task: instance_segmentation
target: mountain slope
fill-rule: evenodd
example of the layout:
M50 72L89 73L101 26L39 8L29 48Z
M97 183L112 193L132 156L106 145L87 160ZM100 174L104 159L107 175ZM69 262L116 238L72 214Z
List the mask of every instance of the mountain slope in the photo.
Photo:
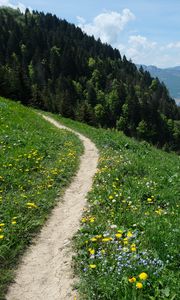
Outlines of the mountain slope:
M65 125L89 137L99 149L100 156L98 169L92 189L88 196L89 204L84 211L81 228L76 238L76 267L80 278L79 293L83 295L82 299L97 300L119 299L119 294L123 300L139 299L179 299L178 283L179 279L179 255L178 251L179 245L178 232L179 224L178 214L179 208L179 156L156 149L145 142L140 143L127 137L123 133L112 130L96 129L87 125L53 115L53 117ZM57 193L57 185L63 187L68 182L76 168L82 148L77 138L73 134L57 130L48 124L32 110L17 103L0 98L1 125L0 130L1 141L0 148L0 255L1 272L0 277L0 299L5 299L3 294L8 283L12 278L12 269L19 255L24 251L25 245L29 244L37 229L43 223L55 201ZM49 232L47 239L52 239ZM86 173L86 167L82 171Z
M166 87L157 80L153 79L147 71L138 70L136 66L120 55L119 51L88 36L73 25L50 14L34 12L30 13L27 9L24 15L13 9L0 9L0 24L1 28L0 43L0 95L20 100L25 104L30 105L61 114L96 126L113 127L124 131L127 135L146 140L161 147L177 150L179 146L177 137L179 131L176 120L180 120L180 109L176 106L175 102L169 95Z
M154 66L147 66L143 65L144 70L148 70L153 77L158 77L160 81L162 81L165 83L169 90L171 97L172 97L177 100L175 101L178 103L180 103L180 66L169 68L163 68L165 69L158 68Z
M63 124L87 135L98 146L100 153L100 157L98 169L92 189L88 196L89 204L82 219L82 225L76 238L77 255L75 260L78 273L80 277L79 292L83 297L79 299L95 300L100 299L107 300L111 299L115 300L120 299L124 300L179 299L180 293L178 281L179 281L179 195L180 180L179 175L180 170L179 157L173 153L169 154L155 148L144 142L138 142L125 136L120 132L93 128L84 124L57 117Z
M35 112L28 108L24 107L18 103L0 98L0 270L0 300L5 299L4 294L8 284L13 279L13 271L17 263L19 256L30 243L34 235L46 220L48 215L57 202L57 194L61 195L66 185L67 186L78 167L79 163L79 157L82 152L82 146L78 138L74 134L61 130L55 128L44 120Z

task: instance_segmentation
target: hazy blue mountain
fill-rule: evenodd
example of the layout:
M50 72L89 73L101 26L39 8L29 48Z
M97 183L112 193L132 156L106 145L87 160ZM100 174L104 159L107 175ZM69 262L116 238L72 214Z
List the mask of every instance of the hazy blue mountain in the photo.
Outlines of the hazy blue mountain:
M162 69L152 65L148 66L144 65L141 66L146 70L149 71L152 76L154 77L158 77L160 80L164 82L169 90L171 97L175 99L177 103L179 103L180 105L180 66L176 66L176 67ZM139 64L138 67L140 66Z

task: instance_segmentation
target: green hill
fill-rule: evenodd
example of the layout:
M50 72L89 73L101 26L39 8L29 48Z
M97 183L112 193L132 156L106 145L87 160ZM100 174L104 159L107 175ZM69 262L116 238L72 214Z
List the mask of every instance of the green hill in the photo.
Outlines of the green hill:
M19 100L24 104L29 105L53 112L59 113L65 117L69 117L98 127L115 128L122 130L127 135L145 140L165 149L179 150L179 128L175 120L180 120L180 109L169 95L167 88L157 79L153 79L149 72L137 68L132 62L127 60L125 56L121 57L119 51L100 41L86 35L77 27L52 15L28 10L23 14L16 10L1 7L0 12L0 95L6 97Z
M160 81L164 82L168 88L171 96L175 99L178 105L180 101L180 67L178 66L170 68L163 68L165 69L158 68L155 66L147 66L143 65L143 69L149 71L152 76L154 77L158 77Z
M64 189L70 181L76 170L79 162L79 157L82 152L82 145L75 135L63 130L59 130L49 124L40 116L32 110L14 102L0 98L0 270L0 299L4 299L4 293L8 284L11 280L13 276L13 271L19 256L30 243L32 238L39 228L46 220L49 212L56 203L56 198L58 194L62 194Z
M89 203L81 221L82 225L76 237L76 267L80 280L78 290L83 299L95 300L100 299L126 300L163 299L179 299L179 272L178 268L179 260L179 225L178 221L179 203L179 175L180 169L179 156L156 149L145 142L138 142L131 138L126 137L123 133L112 130L96 129L87 125L53 115L57 120L91 138L96 144L100 152L100 157L98 169L93 185L88 197ZM13 276L13 271L20 255L31 241L38 229L45 221L51 208L55 205L57 193L62 192L76 170L82 150L81 144L74 135L63 130L59 131L44 120L36 112L17 103L0 98L0 203L0 299L4 299L4 293ZM72 151L75 155L68 156Z
M179 223L178 218L179 214L180 172L180 158L174 154L169 154L154 148L144 141L140 143L127 137L120 132L95 128L69 120L55 117L66 125L90 137L96 144L100 151L99 167L94 182L93 186L88 198L89 204L82 219L82 225L76 238L77 255L76 260L76 268L80 278L79 291L83 299L92 300L102 299L107 300L116 300L123 299L128 300L179 299L180 295L179 286Z

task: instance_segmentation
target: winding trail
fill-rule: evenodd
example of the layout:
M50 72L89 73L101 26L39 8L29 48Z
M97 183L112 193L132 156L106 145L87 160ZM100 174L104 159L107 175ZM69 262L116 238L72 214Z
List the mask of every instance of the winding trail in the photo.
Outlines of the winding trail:
M51 216L32 245L27 251L23 257L22 262L19 267L16 274L15 283L10 286L6 299L11 300L73 300L75 295L72 289L72 285L74 282L72 268L72 257L73 253L72 249L71 240L74 235L77 231L79 227L79 221L81 217L83 208L86 203L86 196L92 185L93 176L95 175L98 161L98 151L94 144L89 139L78 133L59 124L58 122L51 118L43 115L44 118L55 126L59 128L67 129L75 133L83 142L85 150L81 158L79 170L73 181L65 193L62 199L52 212Z

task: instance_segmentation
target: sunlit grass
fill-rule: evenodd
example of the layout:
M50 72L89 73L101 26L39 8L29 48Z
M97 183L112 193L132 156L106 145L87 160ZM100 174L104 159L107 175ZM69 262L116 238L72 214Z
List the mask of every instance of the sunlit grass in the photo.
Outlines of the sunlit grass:
M96 129L80 123L60 118L61 122L90 137L96 144L100 151L100 157L98 169L91 192L88 197L88 205L84 210L80 229L75 240L77 253L76 260L76 270L80 278L79 291L82 299L142 300L147 299L179 299L179 224L178 220L180 187L179 177L180 172L179 156L155 149L145 142L140 143L126 137L122 133L108 130ZM3 291L12 277L11 270L19 255L29 243L37 230L47 217L48 213L55 203L56 195L63 190L77 167L79 155L82 151L82 147L74 135L57 129L50 125L30 110L12 102L1 99L0 104L1 113L0 118L0 210L0 264L1 268L0 281L1 299L3 299Z
M144 142L139 143L132 139L125 137L122 133L113 131L93 128L86 125L61 118L61 122L85 134L93 140L100 150L99 169L94 181L93 187L88 198L89 202L82 219L82 225L76 238L76 269L80 278L79 291L82 299L90 300L105 299L111 299L115 300L122 299L130 300L141 299L179 299L179 221L178 223L180 184L180 168L179 157L173 153L169 154L154 148Z
M64 130L59 130L45 120L30 109L24 107L19 104L0 98L0 271L0 299L4 299L4 293L9 282L12 278L13 274L12 270L19 256L30 242L40 226L44 223L52 207L56 204L58 195L61 195L64 189L71 180L79 164L79 157L83 150L81 143L75 135Z

